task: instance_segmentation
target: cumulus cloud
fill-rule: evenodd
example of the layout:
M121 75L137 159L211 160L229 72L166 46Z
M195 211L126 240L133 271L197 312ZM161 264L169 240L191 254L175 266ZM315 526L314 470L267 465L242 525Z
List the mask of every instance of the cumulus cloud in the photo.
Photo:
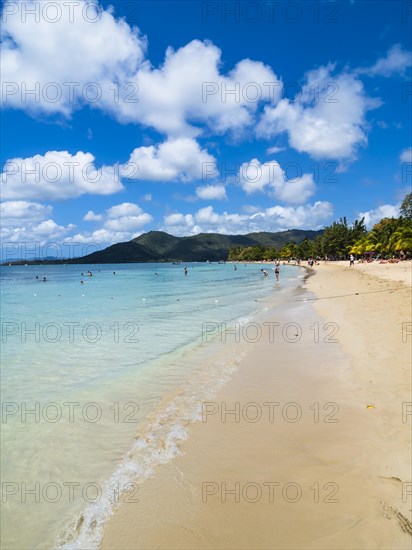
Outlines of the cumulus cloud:
M253 114L260 104L278 99L282 84L270 68L259 62L248 60L242 60L226 75L220 73L221 57L221 50L208 41L194 40L188 44L177 50L168 47L163 65L157 69L145 63L132 78L139 90L139 104L133 105L121 102L116 108L126 120L140 122L170 136L184 135L192 137L202 132L198 124L205 125L217 133L229 131L239 132L254 122Z
M20 224L22 221L27 222L33 222L42 220L46 217L51 215L53 208L48 205L44 205L36 202L22 201L7 201L0 204L0 217L4 223L6 220L9 225Z
M400 155L400 161L403 163L412 163L412 147L410 147L403 150L402 151Z
M136 203L124 203L112 206L100 215L89 210L83 219L87 221L98 221L103 222L101 227L92 232L81 232L74 235L72 233L77 226L71 223L66 226L60 225L51 218L53 210L51 206L29 201L5 201L0 206L0 210L2 222L1 229L1 237L4 244L11 243L35 243L42 246L50 242L74 245L94 243L108 245L118 242L129 240L141 234L142 228L153 220L152 216L141 209ZM82 255L79 250L72 247L66 249L66 255L60 249L60 256ZM83 249L85 254L97 250L91 245Z
M112 219L127 216L138 215L142 213L142 209L135 203L126 202L118 205L113 206L106 210L107 216Z
M90 222L101 221L103 218L104 217L100 214L96 214L91 210L89 210L83 218L84 221L92 221Z
M369 98L365 93L363 84L356 75L346 72L333 75L334 65L330 65L308 72L301 94L294 100L283 99L273 106L266 106L257 129L258 136L269 138L276 135L286 132L289 140L289 145L298 151L307 153L317 159L323 158L340 159L353 159L359 147L366 145L367 141L365 116L368 110L380 105L379 100Z
M215 211L212 206L205 207L192 214L175 213L164 217L162 229L177 236L197 234L201 232L213 232L225 234L242 234L261 231L280 231L297 228L314 229L320 229L332 217L333 207L329 202L319 201L312 204L295 207L274 206L266 209L243 214L224 212L220 214Z
M92 232L84 232L78 233L69 238L65 239L65 242L74 242L79 244L90 245L89 243L101 245L101 248L111 245L115 243L124 242L128 241L140 235L142 231L133 232L125 231L111 231L103 227ZM89 250L89 253L96 251L94 250Z
M261 164L258 159L254 159L247 163L243 163L239 171L239 179L242 189L248 194L269 190L270 195L283 202L295 204L301 204L307 201L309 197L315 193L316 188L312 174L304 173L299 177L288 180L284 171L276 161L271 161Z
M101 105L116 101L116 83L124 83L129 75L136 70L143 60L146 43L136 28L131 29L123 19L116 20L110 10L102 10L96 2L83 1L63 3L53 3L58 8L33 0L19 3L7 0L3 7L2 36L2 80L8 85L3 87L3 102L8 106L35 112L68 116L81 104ZM35 94L25 94L25 90L34 90ZM100 93L102 98L96 99Z
M113 206L106 210L106 219L103 225L103 229L113 232L125 233L126 232L132 232L139 229L148 223L153 219L151 215L143 211L141 207L134 203L126 202Z
M201 179L206 168L216 171L216 159L204 149L202 149L196 141L190 138L177 138L166 140L165 142L155 145L138 147L132 152L128 161L125 165L121 167L120 173L125 179L130 178L151 181L179 181L186 182L196 179Z
M44 200L49 199L58 200L78 197L84 194L110 195L124 189L115 168L104 166L96 168L94 156L90 153L78 152L73 155L66 151L50 151L43 155L38 154L28 158L14 158L7 161L0 177L1 194L4 199L37 199Z
M135 203L125 202L108 208L104 213L99 214L89 211L84 218L88 217L90 221L103 221L102 227L90 232L84 232L74 235L71 239L77 242L82 243L92 242L101 244L103 243L108 245L113 243L131 240L141 234L142 228L153 220L152 216Z
M181 213L174 213L164 217L164 222L165 226L170 227L175 227L180 226L193 228L194 224L194 219L192 214L185 215Z
M1 221L1 238L4 246L7 242L14 243L34 243L43 244L46 242L58 240L73 230L76 226L72 224L65 226L60 225L50 218L53 210L51 206L29 201L7 201L0 204Z
M226 190L223 185L205 185L207 186L197 187L196 190L196 196L201 199L206 200L227 200Z
M365 224L369 230L370 229L383 218L390 218L399 216L399 211L400 205L390 205L386 204L380 206L375 209L363 212L358 213L357 219L365 218Z
M404 76L407 69L412 66L412 52L410 51L404 50L400 44L394 44L388 51L385 56L380 58L370 67L366 67L357 69L357 73L367 75L372 77L377 76L389 77L395 75L399 75Z
M202 178L204 170L216 172L216 159L200 146L195 140L188 138L169 139L155 146L135 148L126 164L120 165L96 167L95 158L91 153L77 152L74 156L67 151L50 151L44 154L26 158L12 158L7 161L0 176L1 193L4 199L22 199L59 200L75 198L85 194L108 195L124 190L121 179L138 179L150 181L178 181L185 182ZM92 219L92 214L86 214L88 221L98 221Z
M153 67L145 57L146 41L135 27L131 28L124 19L116 19L110 9L103 9L96 3L80 0L69 9L69 2L61 5L59 21L49 22L42 12L37 23L32 16L23 21L20 10L41 9L42 3L30 0L21 4L10 1L5 4L2 31L3 80L8 83L3 92L3 101L6 106L23 109L33 113L60 114L68 118L75 109L85 104L109 112L120 121L142 123L170 136L193 136L201 132L197 124L201 123L218 132L240 131L254 122L253 114L261 103L277 100L281 92L281 83L271 69L262 63L246 59L240 60L229 73L220 74L221 52L212 42L195 40L177 50L167 49L164 62L159 68ZM24 94L26 90L36 90L35 94Z

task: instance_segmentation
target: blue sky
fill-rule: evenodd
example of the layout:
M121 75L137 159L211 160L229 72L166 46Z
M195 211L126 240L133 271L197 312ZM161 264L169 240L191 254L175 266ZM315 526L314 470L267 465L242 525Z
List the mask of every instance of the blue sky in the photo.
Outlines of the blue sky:
M374 1L342 0L338 2L282 1L121 1L96 3L76 0L58 4L43 0L39 2L4 2L2 16L2 226L3 256L21 255L26 242L38 247L40 256L49 242L58 243L67 257L70 243L77 243L76 253L82 253L91 241L98 248L134 237L149 230L160 229L176 235L189 235L201 232L240 233L283 230L291 228L318 229L345 215L351 221L363 214L369 226L384 216L397 215L401 198L410 190L412 179L411 118L411 42L412 2L403 1Z

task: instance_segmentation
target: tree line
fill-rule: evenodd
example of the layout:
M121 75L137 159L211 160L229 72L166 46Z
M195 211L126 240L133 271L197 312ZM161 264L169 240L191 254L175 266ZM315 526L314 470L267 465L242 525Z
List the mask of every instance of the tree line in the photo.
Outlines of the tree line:
M400 208L400 216L396 218L383 218L368 231L365 224L365 219L356 220L349 226L346 216L324 228L323 234L313 239L304 239L300 244L293 241L285 243L281 248L269 247L262 245L247 247L234 247L230 249L228 259L232 261L253 261L281 259L295 259L306 260L310 258L338 260L347 259L352 254L358 258L376 257L387 258L397 257L408 258L412 257L412 192L405 196Z

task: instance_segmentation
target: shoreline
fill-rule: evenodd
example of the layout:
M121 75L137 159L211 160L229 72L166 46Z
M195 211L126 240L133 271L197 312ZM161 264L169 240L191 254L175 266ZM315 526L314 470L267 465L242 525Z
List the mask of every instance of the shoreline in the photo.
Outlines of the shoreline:
M188 425L189 438L181 445L182 454L171 463L160 466L153 477L139 487L139 504L122 503L107 525L102 548L337 548L410 548L410 496L405 498L410 482L410 417L402 404L409 403L410 355L406 332L403 345L401 330L409 318L410 290L401 282L388 281L352 268L341 268L334 263L308 268L303 284L305 289L291 305L289 313L281 319L272 308L262 317L268 322L298 323L305 328L302 340L295 345L281 340L275 347L267 339L248 351L230 380L204 410L216 412L206 415L207 421ZM236 410L236 404L258 403L264 416L257 422L246 420L240 407L237 422L222 421L222 406ZM339 344L314 340L315 330L308 330L315 320L322 328L326 323L338 325ZM287 418L270 419L265 402L277 402ZM328 494L313 502L315 490L325 490L326 482ZM292 423L287 419L298 409L303 419ZM339 501L330 503L331 492L338 487ZM302 492L298 501L293 502L293 490ZM279 488L281 496L263 492ZM262 493L252 504L253 491ZM223 503L222 487L229 490ZM242 492L249 482L250 495ZM333 403L338 404L338 418ZM329 300L335 294L340 300Z

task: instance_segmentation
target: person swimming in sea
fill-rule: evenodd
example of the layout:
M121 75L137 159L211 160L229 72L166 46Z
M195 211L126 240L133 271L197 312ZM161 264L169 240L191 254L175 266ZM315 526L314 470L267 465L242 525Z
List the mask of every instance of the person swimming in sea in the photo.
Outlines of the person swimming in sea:
M185 266L184 271L185 276L187 276L188 272L187 266L186 268Z
M264 269L261 269L261 271L264 275L266 278L268 276L268 272Z

